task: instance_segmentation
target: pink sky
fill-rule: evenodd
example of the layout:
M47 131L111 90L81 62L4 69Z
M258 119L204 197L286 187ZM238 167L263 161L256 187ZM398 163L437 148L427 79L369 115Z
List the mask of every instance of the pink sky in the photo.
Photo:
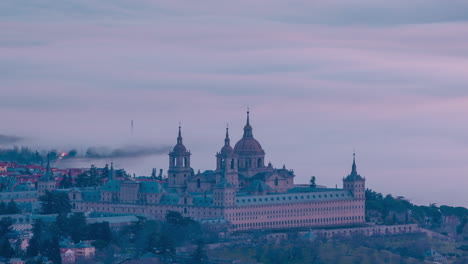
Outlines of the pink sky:
M368 186L376 191L404 196L419 204L431 203L468 206L468 124L465 119L468 108L468 19L466 1L337 1L243 1L231 2L209 1L198 2L186 1L56 1L46 1L34 4L17 1L0 2L0 114L3 120L0 134L28 137L24 144L48 148L81 148L97 145L118 147L129 143L174 145L179 120L183 125L184 141L193 154L193 168L202 170L214 168L214 154L222 147L225 123L229 123L233 142L240 138L247 106L251 108L255 136L262 144L272 165L295 169L298 182L306 182L314 174L318 183L333 187L350 171L353 148L357 150L358 169L367 179ZM123 161L120 165L137 174L149 174L152 167L167 169L167 157L163 155L139 160ZM135 119L135 134L130 136L129 123Z

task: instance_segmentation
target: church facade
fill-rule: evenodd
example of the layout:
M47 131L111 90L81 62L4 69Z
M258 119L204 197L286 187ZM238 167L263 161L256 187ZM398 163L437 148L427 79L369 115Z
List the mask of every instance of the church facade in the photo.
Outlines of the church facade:
M71 189L69 195L74 211L141 214L156 219L163 219L168 211L176 211L195 220L227 224L232 231L263 229L301 228L354 225L365 223L365 179L358 174L354 157L351 173L343 179L343 188L319 188L313 185L294 185L294 172L285 168L275 168L270 164L265 165L265 152L259 142L254 137L248 111L247 119L242 138L232 147L230 141L229 131L227 127L224 144L216 156L216 169L195 173L190 164L191 153L184 145L180 126L176 144L169 154L169 166L167 178L163 181L139 181L132 178L115 179L112 166L105 186L94 188Z

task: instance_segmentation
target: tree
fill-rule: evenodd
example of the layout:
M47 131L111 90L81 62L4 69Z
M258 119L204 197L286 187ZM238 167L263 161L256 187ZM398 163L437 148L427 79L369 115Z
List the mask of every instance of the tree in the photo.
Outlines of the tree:
M43 234L44 228L44 224L41 219L38 219L34 221L32 230L33 234L33 236L29 242L29 245L26 252L29 257L34 257L38 255L40 251Z
M6 237L4 237L1 242L0 247L0 256L7 258L11 258L14 254L14 251L9 241Z
M87 226L85 217L83 213L73 213L70 217L69 219L70 235L73 241L76 243L80 242L80 241L85 239L87 234L85 231Z
M67 193L55 191L51 192L47 190L46 190L44 195L43 195L39 197L39 201L41 202L42 213L45 214L62 214L71 212L71 206L69 198Z
M192 255L192 261L191 263L199 264L204 263L208 260L208 257L204 248L205 246L205 245L202 240L199 240L197 244L197 248L195 250Z
M7 214L16 214L20 213L20 211L17 206L16 202L12 199L8 204L6 210Z
M97 186L101 185L102 181L97 169L96 166L92 165L91 164L91 168L87 171L84 172L80 174L76 177L76 186L80 187L84 187ZM103 177L107 177L107 175L103 175Z
M44 242L43 251L43 255L45 256L55 264L60 264L62 263L61 258L59 242L57 237L53 237L52 239L47 240Z
M175 253L175 243L171 236L172 235L167 232L163 232L160 236L156 243L156 252L154 253L161 255L165 258L171 258Z
M70 188L73 186L72 180L71 171L69 171L68 174L64 174L62 179L59 185L60 188L65 188L63 189Z
M2 201L0 204L0 213L1 215L6 214L7 214L7 212L6 208L7 208L6 204Z
M95 240L100 240L104 241L108 244L112 239L112 232L111 230L108 222L104 222L100 223L97 223L89 224L87 228L88 230L88 239Z
M13 223L12 219L9 217L3 217L0 221L0 237L2 237L11 232L11 227Z
M109 171L109 167L107 163L103 169L102 168L101 175L101 179L107 178L109 174L110 170Z
M316 177L314 176L312 176L310 180L310 187L312 188L316 188Z

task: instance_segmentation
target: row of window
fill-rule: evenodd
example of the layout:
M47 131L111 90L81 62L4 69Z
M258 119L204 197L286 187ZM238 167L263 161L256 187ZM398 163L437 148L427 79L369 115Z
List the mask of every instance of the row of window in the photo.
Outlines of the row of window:
M271 197L255 198L237 199L236 201L237 203L242 202L242 203L249 202L262 202L275 201L298 200L309 199L322 198L322 194L317 194L319 195L309 195L293 196ZM324 193L323 198L327 198L340 197L340 195L338 194L325 194ZM349 196L349 194L347 194L341 193L341 197Z
M352 222L359 222L364 220L364 216L353 216L351 217L341 217L329 218L307 219L296 219L292 220L274 221L261 222L249 223L244 223L233 225L234 228L244 229L253 228L269 228L281 226L280 227L295 225L328 225L345 223Z

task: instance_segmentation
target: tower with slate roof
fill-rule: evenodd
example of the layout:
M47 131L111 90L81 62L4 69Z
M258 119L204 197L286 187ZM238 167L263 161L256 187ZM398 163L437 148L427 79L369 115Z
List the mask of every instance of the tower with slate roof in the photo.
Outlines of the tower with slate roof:
M343 180L343 189L351 191L351 192L356 199L365 199L365 178L359 175L356 168L355 153L353 153L353 161L351 173L345 178Z
M179 126L179 130L177 139L177 143L169 154L168 186L169 188L175 190L179 193L185 192L189 178L193 175L193 170L190 166L190 159L191 153L186 148L183 143L181 132L181 126Z
M224 141L225 143L221 150L216 154L217 160L216 173L217 171L217 183L219 183L223 176L225 180L236 188L238 187L238 158L236 153L234 153L234 149L230 146L229 129L230 128L226 127L226 136Z
M224 171L219 181L213 188L213 205L217 207L228 207L233 206L235 205L236 197L236 187L227 181L226 177L225 176L226 171Z

